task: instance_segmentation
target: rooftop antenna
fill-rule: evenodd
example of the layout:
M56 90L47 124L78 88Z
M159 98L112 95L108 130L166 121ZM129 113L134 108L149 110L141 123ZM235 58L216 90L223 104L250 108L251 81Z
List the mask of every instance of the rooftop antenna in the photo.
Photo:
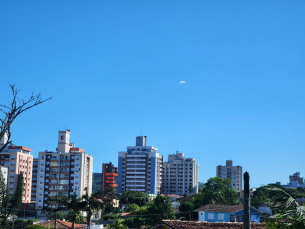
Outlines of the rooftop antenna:
M142 135L142 128L141 130L141 137Z
M177 152L178 150L178 142L177 144Z

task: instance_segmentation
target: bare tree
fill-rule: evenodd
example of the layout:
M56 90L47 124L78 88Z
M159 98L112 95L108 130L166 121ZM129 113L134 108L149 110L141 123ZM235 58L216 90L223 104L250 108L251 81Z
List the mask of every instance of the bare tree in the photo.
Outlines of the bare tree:
M40 93L36 95L34 95L34 91L28 100L20 99L17 94L21 91L14 87L16 86L10 84L11 89L13 96L12 102L8 105L6 105L0 104L0 111L4 113L4 119L0 118L0 141L7 133L7 141L3 143L5 144L0 148L0 153L8 144L12 143L11 136L11 126L14 120L23 112L48 100L53 98L47 98L49 99L42 100L41 95Z

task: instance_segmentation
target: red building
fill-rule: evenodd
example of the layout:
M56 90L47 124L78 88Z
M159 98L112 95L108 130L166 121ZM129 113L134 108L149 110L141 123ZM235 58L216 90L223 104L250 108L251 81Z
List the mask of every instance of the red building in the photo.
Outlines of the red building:
M104 191L106 187L113 187L115 190L116 192L117 188L118 168L119 167L114 167L114 166L111 161L110 163L103 163L102 180L102 190Z

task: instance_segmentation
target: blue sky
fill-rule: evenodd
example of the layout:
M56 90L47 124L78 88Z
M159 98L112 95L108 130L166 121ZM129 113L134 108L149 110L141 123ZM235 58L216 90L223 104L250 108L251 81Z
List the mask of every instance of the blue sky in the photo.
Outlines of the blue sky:
M71 129L71 141L94 156L94 172L101 172L101 163L111 161L117 164L117 152L126 150L126 146L135 145L135 137L142 134L148 136L148 145L156 146L167 161L167 154L174 154L177 148L188 157L193 157L199 162L200 182L216 175L216 165L225 165L225 160L231 158L234 165L240 165L250 173L251 187L278 181L286 183L293 172L299 171L305 176L304 162L305 136L304 108L305 88L305 23L305 1L199 1L1 1L0 6L0 74L1 78L0 103L9 104L11 97L8 82L14 84L21 89L20 96L26 98L34 91L42 94L43 98L53 97L53 99L21 115L13 125L13 139L15 144L32 148L35 157L42 150L56 150L58 130Z

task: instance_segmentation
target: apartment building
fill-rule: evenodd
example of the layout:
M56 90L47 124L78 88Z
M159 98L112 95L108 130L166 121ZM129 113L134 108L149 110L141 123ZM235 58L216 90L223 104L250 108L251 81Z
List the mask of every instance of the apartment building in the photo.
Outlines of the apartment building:
M32 179L32 185L31 198L31 202L36 202L37 186L37 182L38 166L38 158L33 158Z
M226 160L226 166L222 166L220 165L216 167L216 176L222 178L222 179L226 179L227 178L231 180L231 187L237 191L242 191L242 167L240 166L233 166L233 161L231 160Z
M186 194L190 194L190 187L192 188L191 193L198 193L198 174L199 166L195 159L191 158L185 158L183 153L179 153L179 151L176 151L176 154L168 155L168 162L164 162L163 169L164 174L163 191L164 194L179 194L181 195Z
M304 179L303 177L300 177L300 172L295 172L297 173L293 173L293 175L290 175L289 178L289 184L285 185L282 185L282 187L287 188L293 188L295 189L299 187L305 188ZM277 182L277 184L282 184L279 182Z
M63 195L69 198L76 192L79 197L85 194L85 187L90 195L92 192L92 179L93 157L85 152L82 148L75 147L75 144L70 143L70 130L58 131L58 148L53 152L47 150L39 153L38 162L38 171L37 173L38 177L36 199L36 209L40 210L44 207L48 207L47 198L51 196L59 196Z
M136 146L127 146L127 152L118 152L118 188L117 192L121 193L126 190L137 191L144 192L150 194L160 194L163 181L162 167L163 165L163 157L158 152L156 147L146 145L147 140L147 136L136 136Z
M22 171L24 179L24 191L22 199L22 203L30 203L31 199L32 177L32 170L33 156L30 154L31 150L30 148L22 146L10 145L5 148L0 154L0 164L8 168L8 179L7 184L9 192L11 196L15 193L17 186L19 175ZM0 149L8 140L6 133L2 139L1 138L0 145Z
M118 177L118 167L116 167L111 163L113 162L108 162L110 163L103 163L102 178L102 191L103 191L108 187L113 187L117 192L117 187L118 187L117 183Z

